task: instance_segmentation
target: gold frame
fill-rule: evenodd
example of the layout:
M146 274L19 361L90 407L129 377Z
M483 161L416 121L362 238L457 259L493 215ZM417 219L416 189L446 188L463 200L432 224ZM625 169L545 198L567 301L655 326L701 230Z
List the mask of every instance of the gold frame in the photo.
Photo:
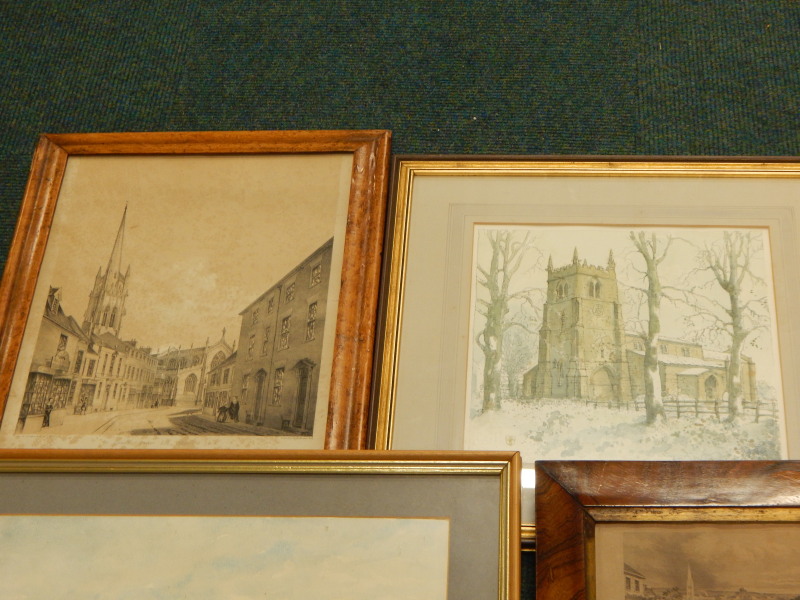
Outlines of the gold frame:
M800 504L797 491L800 480L800 461L701 461L671 462L609 461L541 461L536 464L537 578L537 597L541 600L559 600L563 598L594 599L596 591L595 571L596 559L595 529L598 524L627 523L633 525L651 523L800 523Z
M172 451L125 451L53 452L42 458L31 458L19 451L0 452L0 514L134 514L253 515L426 517L451 519L448 598L463 598L477 587L496 589L491 596L501 600L518 600L520 582L519 523L519 454L511 452L466 452L286 451ZM494 543L475 532L485 524L499 535ZM157 498L147 496L154 486L160 491ZM471 495L466 503L464 492Z
M372 436L378 449L431 447L444 449L456 446L431 442L418 445L396 442L397 404L413 405L415 411L422 403L435 404L439 399L449 408L459 403L452 385L457 376L447 377L439 374L449 368L441 365L434 378L426 379L427 375L415 375L416 393L397 398L399 373L417 372L407 364L401 364L402 339L413 325L413 341L424 340L426 348L439 343L451 354L456 354L463 343L454 337L443 341L417 323L417 316L403 313L409 269L420 267L420 261L409 266L410 238L424 217L415 217L417 189L429 179L437 178L436 197L430 191L426 199L441 203L443 207L427 209L426 216L437 215L439 231L447 230L446 218L465 218L462 213L447 213L447 206L460 208L453 199L466 188L447 187L450 181L464 183L495 177L511 180L518 178L595 178L599 181L617 177L626 182L641 178L738 179L759 180L769 184L785 180L800 181L800 162L793 158L572 157L485 157L397 156L394 161L381 301L381 323L384 329L379 332ZM785 399L800 395L800 380L791 367L792 348L800 347L800 320L790 310L792 298L798 297L800 287L788 277L781 282L780 329ZM788 220L782 225L783 245L779 250L787 271L793 259L800 260L797 241L800 229L794 215L796 206L779 206ZM578 223L605 224L598 216L576 217L576 208L559 216L551 206L544 224ZM628 221L616 214L614 223L630 223L634 217L647 224L657 224L647 215L648 205L622 202ZM800 431L790 431L788 456L800 456ZM535 538L535 528L523 511L523 535L529 543ZM439 310L439 296L435 296L431 312L444 317L458 311L451 300L447 312ZM800 420L800 405L787 406L786 424ZM426 271L426 281L439 281L438 272ZM440 256L426 253L425 263L436 262ZM721 217L711 214L718 206L709 210L707 222ZM753 203L750 214L762 210ZM446 274L461 268L457 262ZM483 211L484 222L492 222ZM457 359L466 364L466 359L459 355ZM534 198L529 204L536 206L538 201Z
M172 156L350 154L353 159L344 243L342 282L336 319L334 352L324 448L365 448L369 409L370 379L380 267L380 250L383 234L390 139L390 131L369 131L277 131L75 134L42 135L37 147L18 222L0 288L0 412L4 412L52 222L62 180L70 157L79 156L123 155Z

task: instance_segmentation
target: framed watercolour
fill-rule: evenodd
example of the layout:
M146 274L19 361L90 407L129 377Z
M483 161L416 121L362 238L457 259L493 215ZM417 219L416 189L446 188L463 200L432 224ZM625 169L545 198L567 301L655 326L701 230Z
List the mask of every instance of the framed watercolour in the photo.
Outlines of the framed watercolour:
M0 448L47 448L283 448L287 449L360 448L366 445L370 379L383 231L390 133L383 131L279 131L265 132L145 133L43 135L38 146L0 291L0 406Z
M0 582L3 597L46 597L64 589L76 596L138 597L279 598L419 598L439 600L473 597L513 600L519 599L519 456L515 453L383 453L371 451L144 451L134 460L130 451L89 451L85 460L12 459L8 452L0 462L0 529L4 538L2 572L11 575ZM96 566L97 576L86 577L85 564Z
M692 461L684 462L542 461L536 465L537 597L544 600L567 598L599 600L649 598L656 600L671 598L794 598L799 594L800 570L796 560L800 547L800 463L796 461Z
M584 158L397 158L381 306L385 330L381 336L376 390L375 435L377 448L519 449L523 458L523 524L534 524L532 462L545 459L722 460L776 460L800 455L800 379L793 365L800 348L800 281L793 275L800 260L800 162L792 160Z

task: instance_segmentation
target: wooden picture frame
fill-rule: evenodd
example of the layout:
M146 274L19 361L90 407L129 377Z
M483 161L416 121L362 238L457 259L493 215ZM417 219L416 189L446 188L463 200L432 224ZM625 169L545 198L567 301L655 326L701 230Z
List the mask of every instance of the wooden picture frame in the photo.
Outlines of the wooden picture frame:
M18 458L20 451L4 452L0 461L0 526L5 530L26 515L34 531L41 531L42 519L60 526L67 516L91 538L95 519L133 518L133 532L122 543L127 548L139 547L147 529L165 530L174 519L195 518L184 528L196 542L185 562L178 551L162 564L176 567L169 580L182 579L172 590L190 591L198 566L205 565L218 575L212 584L223 587L225 594L252 592L257 581L289 599L317 596L313 589L320 584L353 598L371 597L418 597L449 599L475 597L514 600L519 599L519 457L516 452L450 453L350 451L153 451L143 452L90 450L79 461L55 452L56 458ZM151 574L145 570L145 556L120 560L116 557L109 567L115 591L145 586L137 576L158 587L162 581L162 568ZM248 535L214 535L211 520L223 516L245 523L227 531L261 530L267 517L293 521L292 534L284 538L263 534L251 546ZM30 559L36 575L29 580L25 572L6 580L8 586L41 584L74 585L76 591L96 583L75 568L75 582L48 578L50 565L40 557ZM79 562L87 558L74 551L66 536L51 530L48 545L66 560ZM286 570L294 574L294 587L284 590ZM20 543L13 553L25 554L28 542ZM337 528L330 521L357 521ZM147 558L163 550L148 546ZM272 565L289 556L280 569ZM330 538L333 529L343 531Z
M800 222L797 218L800 161L790 158L609 157L396 156L394 160L382 288L372 436L378 449L519 449L523 457L523 518L525 539L534 539L533 462L544 459L706 460L795 458L800 456L800 380L792 364L800 344L800 317L795 305L800 289L793 267L800 262ZM702 318L721 310L711 269L694 264L705 245L715 248L727 236L760 238L760 297L768 318L757 326L764 336L751 335L740 355L750 368L750 394L727 395L724 353L732 338ZM647 336L645 259L629 235L643 232L672 240L669 272L663 276L662 297L691 281L691 287L661 302L673 312L661 317L660 365L666 414L672 423L689 423L688 414L721 431L719 437L688 441L663 427L654 439L639 425L647 420L643 360ZM519 336L515 375L494 368L493 386L483 386L488 359L479 339L489 296L489 238L494 230L507 233L530 250L523 261L507 263L518 268L509 287L506 325ZM748 423L758 421L770 430L747 438L767 442L732 446L722 431L729 416L724 397L745 398ZM541 363L559 370L557 375L538 368L540 352L563 348L564 356L545 356ZM688 297L717 304L711 311L698 304L690 315ZM770 426L758 411L766 403L775 408ZM607 408L607 422L583 413ZM562 410L571 397L582 407L576 412ZM505 408L485 409L487 394ZM573 327L578 342L556 333ZM609 434L585 432L602 422ZM550 320L545 341L542 318L547 309ZM586 325L591 320L605 319L603 327ZM510 380L520 390L512 397Z
M741 587L755 593L766 582L753 583L757 569L777 581L792 580L792 573L781 568L779 552L795 557L800 543L800 461L698 461L676 462L606 461L543 461L536 464L537 597L543 600L566 598L603 600L602 592L610 576L614 585L623 586L623 562L629 588L620 593L644 595L648 576L655 571L637 567L630 558L632 548L608 567L608 560L620 532L629 535L671 535L682 543L661 544L665 554L681 549L680 554L666 554L672 563L679 562L680 577L675 584L683 594L685 586L700 598L712 593L700 580L702 572L690 560L692 553L698 561L704 556L737 569L735 591ZM660 560L658 549L633 555L641 562ZM730 543L729 534L735 534L740 541L744 530L748 544ZM690 535L700 535L705 548L696 548ZM733 585L733 581L717 575L717 586ZM749 564L742 561L737 548L750 556ZM655 588L650 597L659 597Z
M0 407L0 447L41 448L168 448L173 447L366 448L370 377L384 220L390 132L376 131L279 131L73 134L43 135L38 145L0 290ZM197 412L190 424L187 415L153 419L145 415L114 433L125 410L164 409L164 403ZM231 409L228 430L215 429ZM202 435L156 435L196 432Z

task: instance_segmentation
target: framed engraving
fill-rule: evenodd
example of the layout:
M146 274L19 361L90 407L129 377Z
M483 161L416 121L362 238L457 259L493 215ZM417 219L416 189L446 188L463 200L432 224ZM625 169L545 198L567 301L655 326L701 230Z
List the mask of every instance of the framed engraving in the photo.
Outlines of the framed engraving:
M289 131L279 132L136 133L44 135L39 142L0 292L0 405L0 446L10 448L365 448L376 304L383 230L389 133L382 131Z
M800 474L798 461L688 461L684 462L596 461L544 461L537 463L536 506L537 548L537 597L549 600L566 597L605 600L613 598L711 598L748 597L795 598L800 574L794 557L800 550L800 504L797 493Z
M800 260L800 163L790 159L720 159L562 158L398 157L394 166L395 179L382 305L385 328L380 341L375 437L377 448L519 449L523 458L523 521L532 537L534 519L532 466L535 460L598 459L665 460L771 460L800 456L800 378L792 365L800 343L797 304L800 290L794 267Z
M419 598L443 600L471 597L517 600L519 596L519 456L515 453L382 453L371 451L246 451L237 450L87 451L82 460L55 459L13 459L20 451L6 452L0 460L0 530L4 536L2 572L16 575L3 578L0 587L5 598L17 592L41 598L66 590L77 596L147 597L184 596L255 598L276 595L282 598ZM87 562L100 568L96 576L86 577Z

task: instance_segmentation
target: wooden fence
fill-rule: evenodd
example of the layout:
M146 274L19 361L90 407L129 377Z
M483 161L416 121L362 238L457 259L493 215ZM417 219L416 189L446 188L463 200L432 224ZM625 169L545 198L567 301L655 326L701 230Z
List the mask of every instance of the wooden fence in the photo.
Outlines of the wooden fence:
M667 418L679 418L712 419L719 421L726 419L728 414L727 401L721 399L714 401L704 401L683 397L667 396L662 399ZM743 417L757 423L763 418L778 419L778 408L775 401L763 401L761 402L745 402L743 408ZM629 402L622 402L594 400L585 400L586 406L603 407L613 410L639 412L645 410L644 399L640 397Z

